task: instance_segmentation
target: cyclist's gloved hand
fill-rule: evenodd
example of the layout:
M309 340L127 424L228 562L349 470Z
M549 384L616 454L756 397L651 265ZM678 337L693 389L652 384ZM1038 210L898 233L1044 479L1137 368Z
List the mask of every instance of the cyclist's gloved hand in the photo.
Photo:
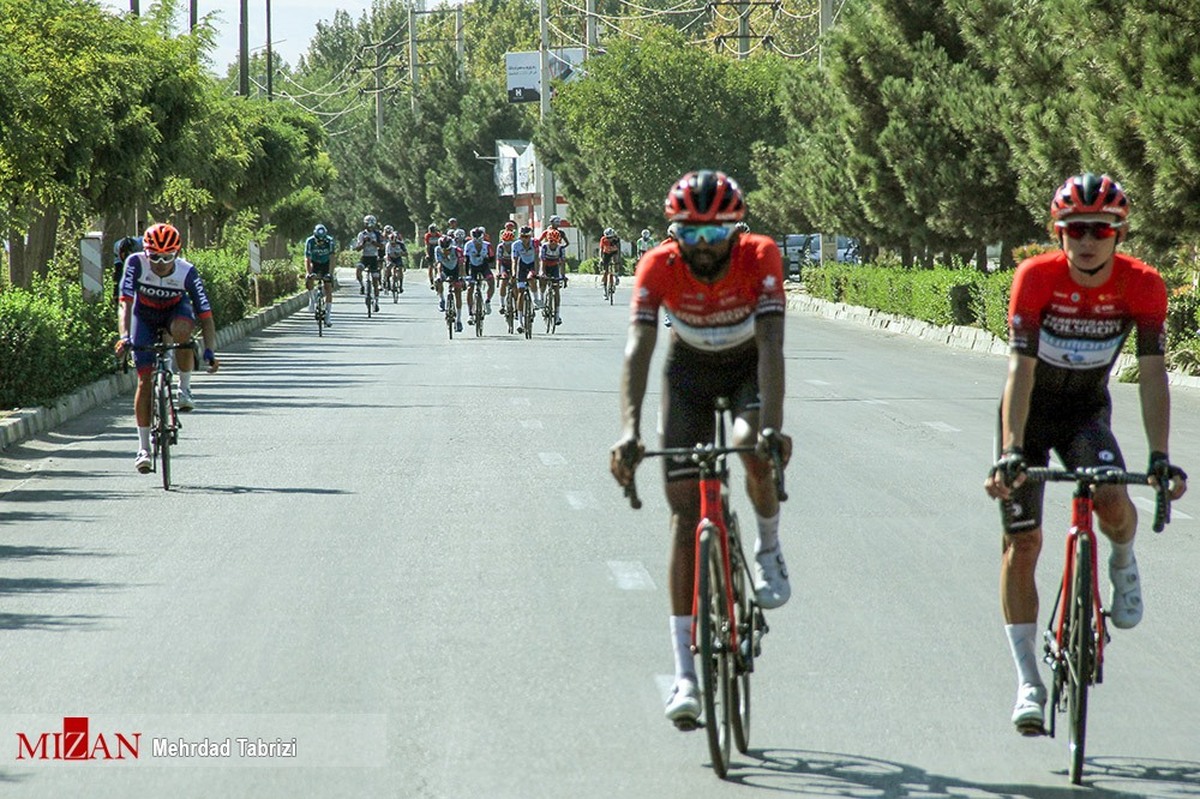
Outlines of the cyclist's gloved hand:
M1012 486L1019 477L1023 475L1028 466L1023 450L1018 447L1012 447L1004 450L990 472L994 475L999 475L1006 485Z
M786 467L790 460L793 447L793 441L791 437L777 430L767 428L759 432L756 444L756 455L763 459L770 459L774 453L779 453L781 466Z
M626 436L613 445L610 452L610 470L619 485L626 486L632 482L637 465L642 458L645 450L643 442L635 436Z
M216 359L215 354L211 348L205 348L203 355L203 359L208 365L207 371L210 373L218 371L219 366L219 361Z
M1150 454L1148 473L1153 476L1158 486L1169 489L1174 480L1184 484L1188 478L1187 474L1181 468L1171 464L1167 453L1155 451Z
M129 350L134 346L131 337L127 335L118 339L115 345L115 350L118 357L123 355Z

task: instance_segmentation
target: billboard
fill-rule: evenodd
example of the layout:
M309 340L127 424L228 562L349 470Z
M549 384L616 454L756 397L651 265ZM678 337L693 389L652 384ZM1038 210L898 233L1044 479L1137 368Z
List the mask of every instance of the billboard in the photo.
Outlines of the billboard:
M505 61L507 80L507 90L509 102L540 102L540 54L536 51L530 52L511 52L505 54ZM572 80L580 74L578 68L584 58L584 48L563 48L549 51L549 80Z

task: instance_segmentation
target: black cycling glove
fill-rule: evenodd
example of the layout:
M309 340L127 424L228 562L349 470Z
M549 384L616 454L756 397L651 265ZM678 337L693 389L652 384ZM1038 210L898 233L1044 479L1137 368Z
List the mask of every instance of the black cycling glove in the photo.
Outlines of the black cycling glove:
M1179 467L1171 465L1167 453L1154 451L1150 455L1148 473L1155 477L1160 487L1167 488L1173 478L1179 478L1187 481L1187 474Z
M990 472L994 475L999 474L1005 484L1012 485L1016 478L1026 470L1028 465L1022 449L1018 447L1012 447L1004 450Z

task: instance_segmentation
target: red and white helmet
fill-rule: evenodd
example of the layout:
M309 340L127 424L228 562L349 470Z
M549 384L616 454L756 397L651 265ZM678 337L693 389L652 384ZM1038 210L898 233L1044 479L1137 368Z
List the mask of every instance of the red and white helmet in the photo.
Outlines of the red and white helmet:
M1120 222L1126 221L1129 210L1129 204L1125 193L1119 184L1107 175L1097 175L1093 173L1084 173L1069 178L1056 190L1051 203L1050 212L1053 221L1058 222L1070 216L1085 214L1111 214L1117 216Z
M670 189L664 203L665 214L668 220L688 224L723 223L741 221L747 212L742 192L736 181L720 171L701 170L685 174Z

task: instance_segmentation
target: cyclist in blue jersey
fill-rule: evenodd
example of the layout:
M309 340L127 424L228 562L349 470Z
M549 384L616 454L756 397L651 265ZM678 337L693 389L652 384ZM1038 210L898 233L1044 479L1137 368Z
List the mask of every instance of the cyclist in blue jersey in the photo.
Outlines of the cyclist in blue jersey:
M326 300L325 324L331 327L331 314L333 299L333 259L336 252L336 240L328 234L327 228L322 224L317 224L314 228L313 235L306 239L304 253L306 272L306 290L310 291L308 313L316 313L316 296L313 290L315 279L321 279Z
M454 293L451 301L455 303L456 315L456 332L462 332L463 327L461 311L462 307L462 297L463 277L460 265L462 258L462 251L454 246L454 241L449 235L445 235L440 238L437 246L434 251L434 257L439 269L439 275L436 282L439 295L439 310L445 312L445 283L449 282Z
M220 362L215 358L216 334L211 307L200 276L192 264L178 257L182 241L178 230L171 225L160 223L148 228L143 237L143 252L131 253L126 262L119 305L117 355L122 356L129 348L147 346L165 337L183 345L191 339L198 318L202 329L204 344L204 357L210 373L217 371ZM151 351L136 351L133 356L139 378L134 400L139 446L134 467L143 474L152 470L150 434L153 366L156 355ZM175 350L180 376L179 411L190 411L196 406L189 387L194 366L194 354L190 348Z
M468 309L472 322L477 311L486 315L491 314L491 301L495 288L495 279L491 268L495 258L490 242L485 239L486 231L482 226L472 229L469 240L463 249L463 255L466 261L468 281L472 283L477 280L485 280L487 284L487 291L484 308L479 310L473 306L473 292L469 291L467 297Z
M518 296L531 282L536 286L536 280L538 273L538 246L533 240L531 227L527 225L520 228L518 238L512 245L512 261ZM517 333L525 333L523 326L518 326Z
M560 281L564 288L567 284L567 279L565 274L567 241L565 233L559 229L561 219L556 215L549 218L549 227L543 231L539 239L539 257L542 268L539 278L539 294L541 299L537 300L537 307L543 306L546 290L551 280ZM560 313L555 321L556 325L563 325Z
M129 255L142 249L142 242L140 237L126 236L117 240L114 244L113 281L113 290L112 295L114 304L119 301L121 284L123 279L126 260Z

